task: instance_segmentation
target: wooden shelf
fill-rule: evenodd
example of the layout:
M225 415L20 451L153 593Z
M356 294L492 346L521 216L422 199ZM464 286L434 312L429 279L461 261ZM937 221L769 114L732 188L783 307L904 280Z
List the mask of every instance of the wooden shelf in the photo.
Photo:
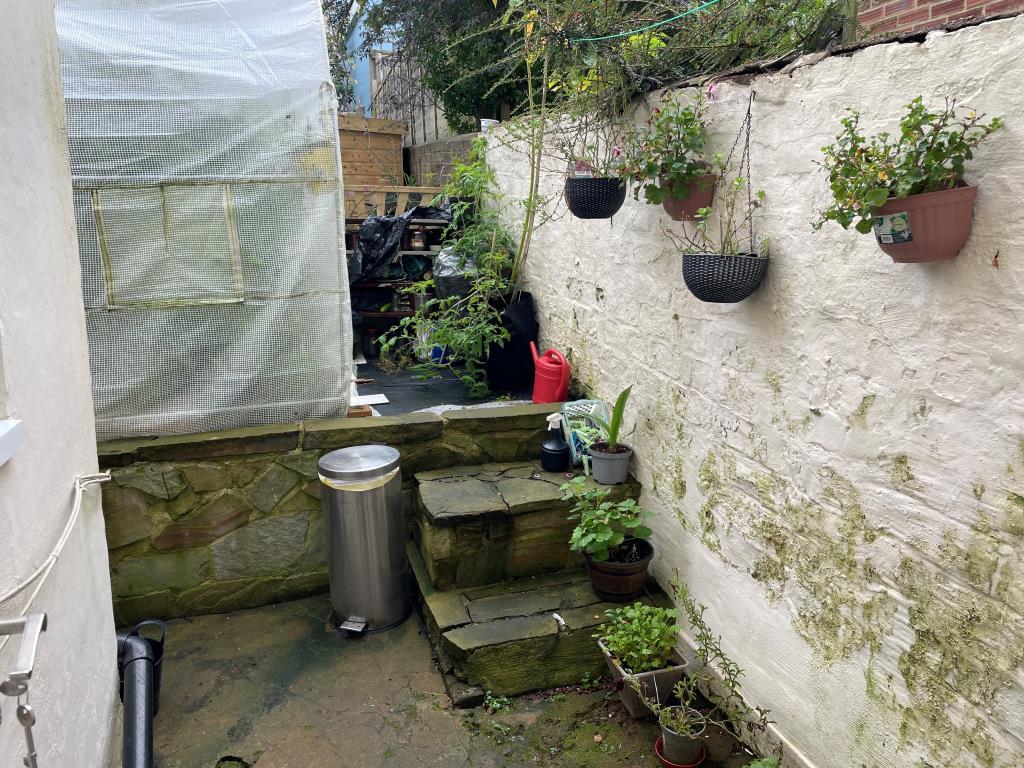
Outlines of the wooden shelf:
M379 280L357 281L352 284L350 288L361 289L376 289L387 288L404 287L412 285L412 281L401 279L383 280Z
M413 316L416 312L412 310L382 312L376 311L362 311L356 310L362 318L375 319L395 319Z

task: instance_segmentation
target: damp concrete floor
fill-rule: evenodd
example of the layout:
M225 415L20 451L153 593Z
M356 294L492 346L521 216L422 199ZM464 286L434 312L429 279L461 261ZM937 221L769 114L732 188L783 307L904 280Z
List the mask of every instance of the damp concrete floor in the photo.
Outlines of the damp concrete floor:
M659 731L653 723L631 720L605 684L589 684L515 698L497 711L452 709L420 621L416 615L394 631L351 641L326 630L327 599L325 595L268 607L169 622L160 707L155 723L156 768L328 768L521 768L543 766L574 768L657 768L653 745ZM723 738L710 746L707 768L740 768L752 758Z

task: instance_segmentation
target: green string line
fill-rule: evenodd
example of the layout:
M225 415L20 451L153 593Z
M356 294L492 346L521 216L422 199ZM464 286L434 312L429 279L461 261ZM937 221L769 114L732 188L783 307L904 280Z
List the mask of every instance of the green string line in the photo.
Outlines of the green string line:
M570 38L568 42L572 43L600 41L630 36L665 25L707 8L719 2L721 0L708 0L702 4L670 18L650 24L639 29L596 37L582 38Z

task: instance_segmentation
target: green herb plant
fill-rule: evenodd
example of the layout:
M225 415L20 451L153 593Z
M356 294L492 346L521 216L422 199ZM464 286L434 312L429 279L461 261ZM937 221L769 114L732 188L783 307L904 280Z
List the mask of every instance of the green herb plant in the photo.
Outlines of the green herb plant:
M770 757L766 758L759 758L754 760L747 764L745 768L779 768L780 760L778 757Z
M709 172L709 163L703 158L707 139L706 117L707 101L702 97L698 97L688 104L678 102L666 91L659 106L654 107L645 127L627 135L624 144L623 157L619 171L621 176L637 185L634 189L634 196L637 200L642 189L646 202L659 205L668 198L682 196L684 188Z
M835 221L846 230L852 225L858 232L867 233L872 230L874 212L890 199L955 188L963 181L966 163L973 158L975 148L1003 125L1000 117L995 117L986 123L983 115L968 109L960 117L956 100L947 99L942 109L934 112L925 106L921 96L907 104L897 134L884 131L868 138L861 130L859 113L853 110L841 122L842 128L833 143L822 148L824 160L821 164L827 173L834 202L821 213L813 226L818 229L829 221Z
M682 677L673 690L681 706L671 707L644 697L645 704L657 715L661 724L677 733L692 737L698 736L708 724L716 725L736 738L741 738L743 729L763 730L769 725L768 710L748 706L742 696L740 682L743 671L721 648L721 638L712 631L704 617L706 606L697 602L690 594L684 583L675 584L677 601L692 630L695 661L692 671ZM702 696L711 704L707 713L695 709ZM643 696L638 682L633 680L634 688Z
M600 562L611 560L629 562L632 554L628 539L642 539L651 535L651 530L643 523L652 516L633 499L608 501L609 489L586 488L586 478L578 477L559 487L563 493L562 499L574 502L570 519L578 519L578 523L570 538L570 549L587 554L592 560Z
M747 254L753 250L764 255L766 247L765 241L749 242L749 235L754 212L764 204L765 191L747 192L749 180L741 176L728 174L729 168L723 155L717 152L712 159L710 173L716 174L721 179L716 189L716 204L697 210L694 222L687 229L685 225L679 233L665 226L664 233L681 253L710 253L731 256Z
M676 645L675 610L636 602L626 606L604 611L607 621L599 627L595 637L602 639L605 646L622 664L626 669L635 674L664 668L668 665Z

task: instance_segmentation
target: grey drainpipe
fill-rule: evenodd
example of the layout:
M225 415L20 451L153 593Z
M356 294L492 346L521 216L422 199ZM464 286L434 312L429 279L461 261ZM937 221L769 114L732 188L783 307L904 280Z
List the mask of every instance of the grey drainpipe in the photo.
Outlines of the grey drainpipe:
M118 662L123 678L123 711L122 768L153 768L153 720L155 705L155 692L154 655L150 643L139 635L118 633Z

